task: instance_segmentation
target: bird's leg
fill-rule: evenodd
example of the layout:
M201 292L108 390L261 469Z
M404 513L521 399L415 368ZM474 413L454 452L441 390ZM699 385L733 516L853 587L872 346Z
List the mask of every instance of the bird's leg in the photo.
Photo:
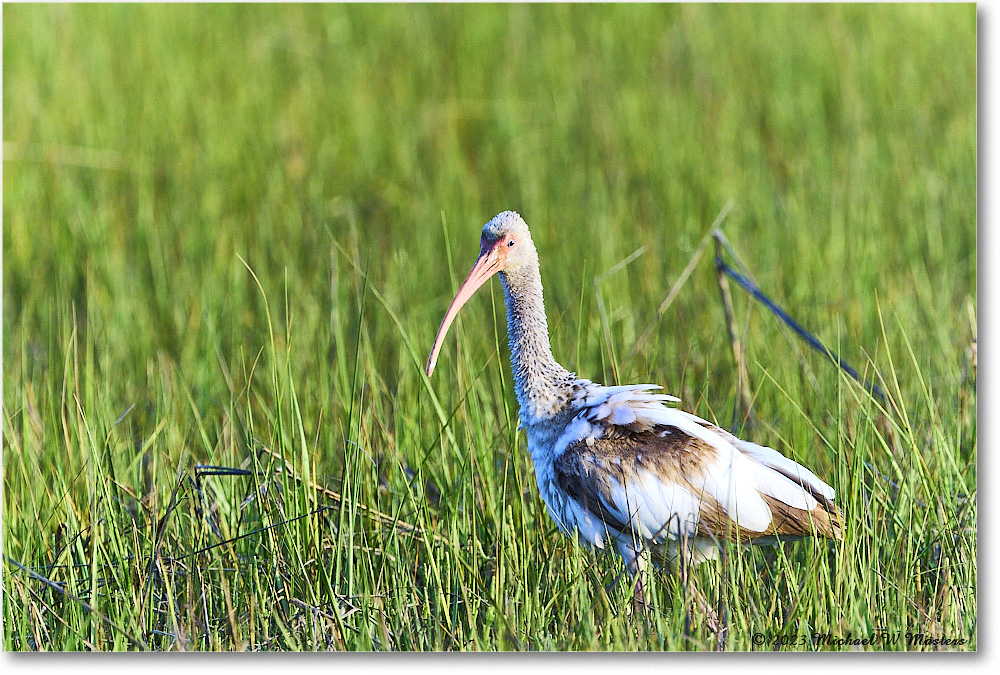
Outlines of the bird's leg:
M690 552L688 546L688 542L685 537L681 537L678 546L677 568L678 576L684 596L685 602L690 595L691 585L689 582L689 574ZM690 639L692 619L692 608L688 604L684 624L684 634L686 639Z
M721 636L725 632L725 627L718 614L715 609L705 596L700 589L692 586L692 590L696 601L702 611L705 615L705 624L709 631Z
M708 630L719 635L723 634L724 626L713 606L696 585L693 577L690 573L693 562L690 542L681 540L679 548L678 571L681 583L687 597L691 597L705 615L705 625ZM685 624L685 633L689 635L693 606L688 609L688 614Z
M640 573L634 577L633 598L632 597L633 607L633 613L636 615L645 614L648 608L645 598L644 589L644 574Z
M625 562L627 570L632 580L633 590L633 612L634 616L644 615L648 607L646 602L644 590L646 573L646 557L630 542L626 544L618 544L619 552Z

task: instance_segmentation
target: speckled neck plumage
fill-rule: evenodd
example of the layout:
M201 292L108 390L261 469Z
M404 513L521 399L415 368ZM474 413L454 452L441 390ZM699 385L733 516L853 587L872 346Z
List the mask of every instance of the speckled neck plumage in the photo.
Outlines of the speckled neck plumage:
M505 295L511 363L515 382L515 392L521 408L520 415L523 424L528 425L551 418L565 408L571 398L575 376L556 361L551 352L543 300L541 279L537 262L511 272L499 274Z

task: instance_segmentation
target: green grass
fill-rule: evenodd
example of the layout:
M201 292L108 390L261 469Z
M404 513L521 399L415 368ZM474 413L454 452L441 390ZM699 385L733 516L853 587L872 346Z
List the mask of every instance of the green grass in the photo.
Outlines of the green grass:
M716 644L697 614L687 622L689 587L666 573L653 578L648 626L635 626L619 560L582 549L557 532L537 493L512 393L500 287L482 292L460 316L432 381L421 373L437 324L478 251L479 227L508 207L524 214L539 249L554 351L564 365L598 382L660 382L690 410L729 427L736 393L734 368L710 255L702 259L641 347L633 348L715 217L731 201L724 231L766 293L888 392L897 408L888 412L734 289L754 397L754 422L746 435L798 459L834 485L846 520L844 540L738 551L697 569L689 581L726 608L728 649L757 649L752 636L867 636L882 627L894 637L865 648L905 649L907 631L977 645L977 403L973 345L976 335L976 21L975 6L12 6L3 10L3 648L8 650L707 649ZM247 469L246 475L196 475L196 463Z

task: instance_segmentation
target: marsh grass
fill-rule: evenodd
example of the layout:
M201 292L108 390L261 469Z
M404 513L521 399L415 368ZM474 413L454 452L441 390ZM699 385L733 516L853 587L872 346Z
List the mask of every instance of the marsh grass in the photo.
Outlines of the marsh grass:
M694 587L725 609L727 649L767 649L753 635L790 639L793 649L932 649L906 641L906 632L976 643L976 19L974 6L634 6L338 7L9 6L4 8L3 347L3 615L5 649L391 650L711 649L717 642L689 601ZM656 313L715 217L731 201L723 229L763 289L886 392L889 403L873 398L736 290L736 313L748 360L754 406L746 434L805 463L834 485L846 520L844 540L735 550L688 576L657 575L649 588L652 611L643 627L629 613L629 589L618 560L583 549L558 533L540 500L517 420L507 358L502 294L493 283L460 316L432 381L421 372L435 327L476 253L479 226L502 208L522 211L539 246L554 352L568 367L599 382L660 382L690 410L730 427L736 394L734 370L711 261L699 262L660 318ZM890 637L859 647L814 643L812 633L867 638L881 628ZM209 474L202 465L244 470ZM651 339L631 348L652 323Z

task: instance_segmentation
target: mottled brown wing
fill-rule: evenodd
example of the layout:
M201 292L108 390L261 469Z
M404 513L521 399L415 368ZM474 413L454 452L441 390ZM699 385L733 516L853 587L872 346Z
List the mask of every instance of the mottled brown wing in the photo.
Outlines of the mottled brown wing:
M615 503L611 493L615 486L634 484L640 471L651 471L662 481L674 481L688 486L703 470L703 464L714 459L717 450L673 427L660 427L636 433L624 427L608 426L602 438L578 442L568 447L554 462L554 470L557 483L567 494L613 529L624 532L630 529L607 505ZM708 495L709 509L716 502Z
M622 480L622 475L618 475L609 464L601 460L592 452L583 452L591 449L584 442L570 447L554 461L554 470L557 483L569 496L597 517L611 530L626 532L629 528L606 506L612 502L610 480Z
M600 519L611 529L626 533L631 527L607 506L613 504L612 491L615 486L633 484L641 470L652 472L660 481L678 483L700 498L702 504L698 527L700 535L747 543L759 538L787 539L818 535L839 540L841 534L840 515L834 504L793 477L787 476L817 498L818 506L811 511L794 508L778 500L762 494L772 513L772 524L763 533L738 527L713 497L700 488L707 465L716 461L718 451L713 446L674 427L657 426L639 433L622 427L606 427L604 437L572 444L554 461L554 473L558 484L568 495Z

